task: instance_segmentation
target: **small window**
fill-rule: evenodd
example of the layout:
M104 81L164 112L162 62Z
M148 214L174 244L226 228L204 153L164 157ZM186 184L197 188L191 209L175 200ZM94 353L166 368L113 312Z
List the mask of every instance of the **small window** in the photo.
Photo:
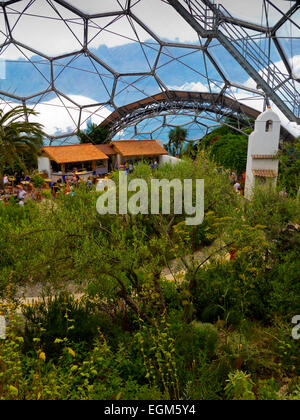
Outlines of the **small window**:
M268 120L266 123L266 132L272 132L273 125L273 121L272 120Z

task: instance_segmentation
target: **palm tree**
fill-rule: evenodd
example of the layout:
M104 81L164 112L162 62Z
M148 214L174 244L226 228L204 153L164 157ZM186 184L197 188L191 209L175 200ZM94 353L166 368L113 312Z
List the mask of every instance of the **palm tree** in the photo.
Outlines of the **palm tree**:
M180 158L182 157L182 152L184 144L186 140L187 134L188 131L179 126L178 125L175 129L171 129L169 133L169 142L167 146L167 149L170 154L174 156L174 155Z
M197 155L198 151L198 146L196 142L197 141L188 141L186 145L183 150L183 155L185 155L193 159L195 159Z
M90 121L88 121L86 130L80 131L76 134L79 138L81 144L85 143L100 144L104 144L108 143L109 139L109 131L106 127L102 127L95 124Z
M43 146L43 126L38 123L28 122L27 117L30 116L37 116L38 114L32 110L22 106L18 106L5 113L3 110L0 110L0 174L9 169L14 171L17 167L26 170L26 162L36 163L36 159L38 154L39 149Z

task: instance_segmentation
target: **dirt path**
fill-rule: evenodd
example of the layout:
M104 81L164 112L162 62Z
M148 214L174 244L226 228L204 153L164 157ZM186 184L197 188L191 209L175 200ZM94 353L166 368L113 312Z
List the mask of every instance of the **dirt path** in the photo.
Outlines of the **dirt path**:
M32 286L21 287L16 296L19 299L20 305L32 305L43 301L43 284L37 284ZM184 277L186 273L186 268L180 259L176 259L169 262L169 265L162 270L161 274L161 278L170 281L175 281L180 282ZM193 258L195 264L201 264L210 256L223 246L220 241L216 241L210 246L195 252L192 257L188 256L184 257L189 264ZM83 285L79 289L79 285L69 284L65 290L72 294L75 300L79 300L85 295ZM229 257L228 253L225 249L218 254L218 258L223 258L227 260ZM45 300L50 299L50 297L45 297ZM209 264L209 260L204 263ZM4 304L7 302L0 302L0 303ZM21 308L19 310L21 313Z
M178 281L182 280L186 273L186 268L180 259L175 259L169 263L169 267L164 268L161 273L161 277L167 280L172 281ZM196 265L199 265L205 261L209 256L213 254L221 248L224 244L219 241L215 241L212 245L204 248L204 249L197 251L193 254L193 257L189 256L185 257L188 263L192 263L191 259L193 258ZM226 249L218 253L218 258L221 258L227 260L229 259L228 251ZM209 265L210 261L209 260L204 263Z

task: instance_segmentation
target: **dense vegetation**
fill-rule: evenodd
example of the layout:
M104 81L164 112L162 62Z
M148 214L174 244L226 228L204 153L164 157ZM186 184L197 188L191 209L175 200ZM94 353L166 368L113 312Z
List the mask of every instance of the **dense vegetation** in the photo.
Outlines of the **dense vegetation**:
M77 135L81 144L89 143L96 144L103 144L108 143L109 139L109 132L108 128L102 127L90 121L87 122L87 127L85 130L79 131Z
M1 310L10 320L6 341L0 341L0 399L277 399L300 399L300 367L299 358L300 342L291 338L292 318L300 312L300 220L299 201L294 197L283 198L274 190L257 190L252 201L248 202L233 191L225 171L200 154L195 161L187 160L175 166L163 165L156 171L155 178L205 179L205 220L201 226L187 227L184 222L185 215L179 216L100 216L96 211L97 193L81 189L72 197L61 194L55 202L49 198L40 204L28 203L23 209L13 204L0 205L0 297L9 301ZM18 308L23 311L21 319L16 315L21 287L32 287L38 284L51 299L38 304ZM181 267L174 282L161 278L161 271L175 259ZM150 167L141 165L128 177L140 177L150 182L152 174ZM83 296L71 295L67 290L74 292L78 286ZM196 251L203 253L201 258L191 258ZM229 251L234 258L227 259Z
M166 144L166 149L170 155L175 157L182 158L184 147L187 140L187 138L188 130L183 128L179 126L175 128L170 130L169 133L169 141L167 145Z
M203 139L200 144L201 148L207 149L211 158L219 165L223 166L225 168L233 170L240 175L246 170L248 146L248 137L247 135L251 133L251 130L245 130L246 135L239 133L233 128L231 126L223 125L222 126L214 130Z
M39 123L29 122L25 119L31 116L38 116L35 111L22 106L11 109L7 112L0 110L0 180L5 173L13 173L17 171L36 168L38 151L43 146L43 128Z

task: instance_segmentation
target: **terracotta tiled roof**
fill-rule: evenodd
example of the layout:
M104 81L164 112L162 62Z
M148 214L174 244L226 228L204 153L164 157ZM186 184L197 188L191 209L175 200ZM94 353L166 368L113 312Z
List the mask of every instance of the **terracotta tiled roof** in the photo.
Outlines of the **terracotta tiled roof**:
M255 159L277 159L277 156L273 155L252 155L252 158Z
M95 145L96 148L108 156L115 155L118 153L113 149L113 147L108 144L101 144L99 145Z
M276 171L272 170L252 170L254 176L270 178L274 178L278 176L278 173Z
M81 144L79 145L55 146L51 146L42 148L42 152L46 153L50 159L60 164L67 163L85 162L90 161L107 160L108 156L104 153L91 144Z
M112 144L115 150L124 157L142 156L144 157L151 156L168 155L168 152L155 140L122 140L120 141L113 141Z

